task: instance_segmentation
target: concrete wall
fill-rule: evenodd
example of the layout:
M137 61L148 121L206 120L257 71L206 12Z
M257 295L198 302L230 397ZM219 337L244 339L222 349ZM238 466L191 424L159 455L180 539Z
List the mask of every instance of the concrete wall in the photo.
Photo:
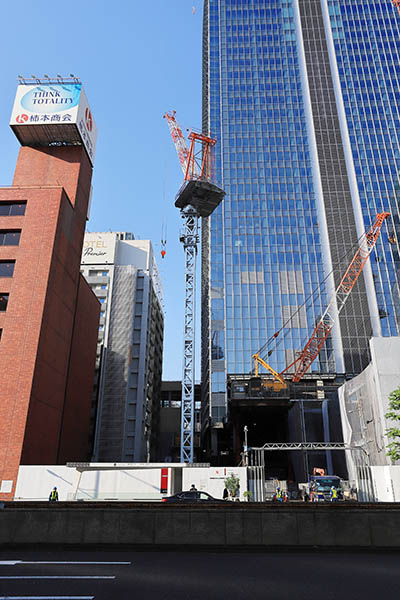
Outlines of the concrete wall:
M371 469L372 480L374 489L375 500L381 502L400 502L400 466L388 466L382 467L372 466Z
M107 544L149 547L215 547L248 549L282 547L290 548L327 547L400 548L400 504L391 504L363 506L342 504L330 505L311 504L280 506L229 502L211 507L160 504L104 503L15 503L6 503L0 511L0 547L22 544L36 545L63 544L95 545Z
M51 490L55 485L58 489L60 501L68 501L73 499L76 490L76 498L83 500L148 500L161 501L162 496L171 495L183 490L189 490L193 483L198 490L206 491L216 498L221 500L226 478L233 473L240 479L240 497L243 501L243 494L247 488L246 468L242 467L195 468L178 466L172 467L167 463L153 468L133 468L135 465L128 465L124 468L114 468L111 463L108 470L96 470L86 471L81 474L73 467L57 465L38 465L20 466L15 495L15 500L47 500ZM161 492L161 467L168 468L168 490L166 494ZM182 471L182 477L177 473Z
M162 495L160 491L161 477L161 468L147 469L130 469L96 470L83 472L81 476L75 468L64 466L51 465L47 466L20 466L15 495L15 500L47 500L51 490L55 485L58 489L60 501L72 500L77 489L76 499L83 500L131 500L135 499L148 501L153 500L161 501L162 496L174 493L173 487L173 481L170 471L168 479L168 493Z
M232 474L236 475L240 481L240 500L244 500L243 494L247 489L247 469L244 467L209 467L202 468L198 467L194 468L183 469L182 480L182 490L188 490L194 483L198 490L205 491L218 499L222 499L223 491L225 487L225 479Z

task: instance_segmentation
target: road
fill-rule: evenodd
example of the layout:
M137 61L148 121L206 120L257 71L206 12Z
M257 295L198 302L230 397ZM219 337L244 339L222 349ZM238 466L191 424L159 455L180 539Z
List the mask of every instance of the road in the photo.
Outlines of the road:
M59 551L51 550L29 551L0 551L0 599L27 600L205 600L290 600L338 600L376 600L382 597L398 598L400 553L342 552L285 552L265 553L133 551Z

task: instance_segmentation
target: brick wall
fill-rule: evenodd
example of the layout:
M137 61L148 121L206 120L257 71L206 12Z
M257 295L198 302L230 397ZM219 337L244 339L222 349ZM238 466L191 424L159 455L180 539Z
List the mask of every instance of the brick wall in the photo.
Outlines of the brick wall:
M0 292L10 293L6 312L0 313L0 327L3 331L0 343L0 480L13 481L13 490L20 461L30 464L49 464L57 462L65 403L75 315L78 299L80 261L90 189L92 167L82 147L63 147L40 149L24 147L20 150L12 188L0 188L0 202L27 201L25 216L0 216L0 229L18 228L22 230L19 246L0 246L0 260L16 260L13 277L0 277ZM97 337L96 310L95 315L88 320ZM86 301L86 310L93 311L93 303ZM81 397L82 404L90 403L90 393L87 400ZM95 347L92 356L89 367L94 363ZM6 499L8 494L0 493L0 499Z
M57 463L62 464L68 462L89 460L88 434L90 429L91 407L93 388L99 320L100 316L100 303L83 276L80 275L79 291L73 331L73 336L64 410L62 422L60 444Z

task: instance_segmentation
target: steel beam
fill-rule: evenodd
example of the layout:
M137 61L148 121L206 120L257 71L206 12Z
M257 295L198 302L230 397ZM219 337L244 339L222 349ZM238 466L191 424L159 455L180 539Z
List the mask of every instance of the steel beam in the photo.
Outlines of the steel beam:
M180 211L183 221L183 231L179 239L183 243L185 256L185 297L184 320L184 339L183 362L181 417L181 448L180 461L186 463L193 463L194 431L194 396L195 374L195 302L196 280L196 258L199 239L198 230L198 214L194 206L188 205Z

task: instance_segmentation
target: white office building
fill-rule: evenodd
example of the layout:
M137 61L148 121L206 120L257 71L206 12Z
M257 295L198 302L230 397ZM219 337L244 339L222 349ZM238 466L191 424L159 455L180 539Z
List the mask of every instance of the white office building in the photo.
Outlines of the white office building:
M94 396L94 421L93 460L101 462L143 462L151 460L156 450L161 387L163 332L164 323L162 287L150 240L135 240L132 233L120 232L85 233L81 271L102 304L99 327Z

